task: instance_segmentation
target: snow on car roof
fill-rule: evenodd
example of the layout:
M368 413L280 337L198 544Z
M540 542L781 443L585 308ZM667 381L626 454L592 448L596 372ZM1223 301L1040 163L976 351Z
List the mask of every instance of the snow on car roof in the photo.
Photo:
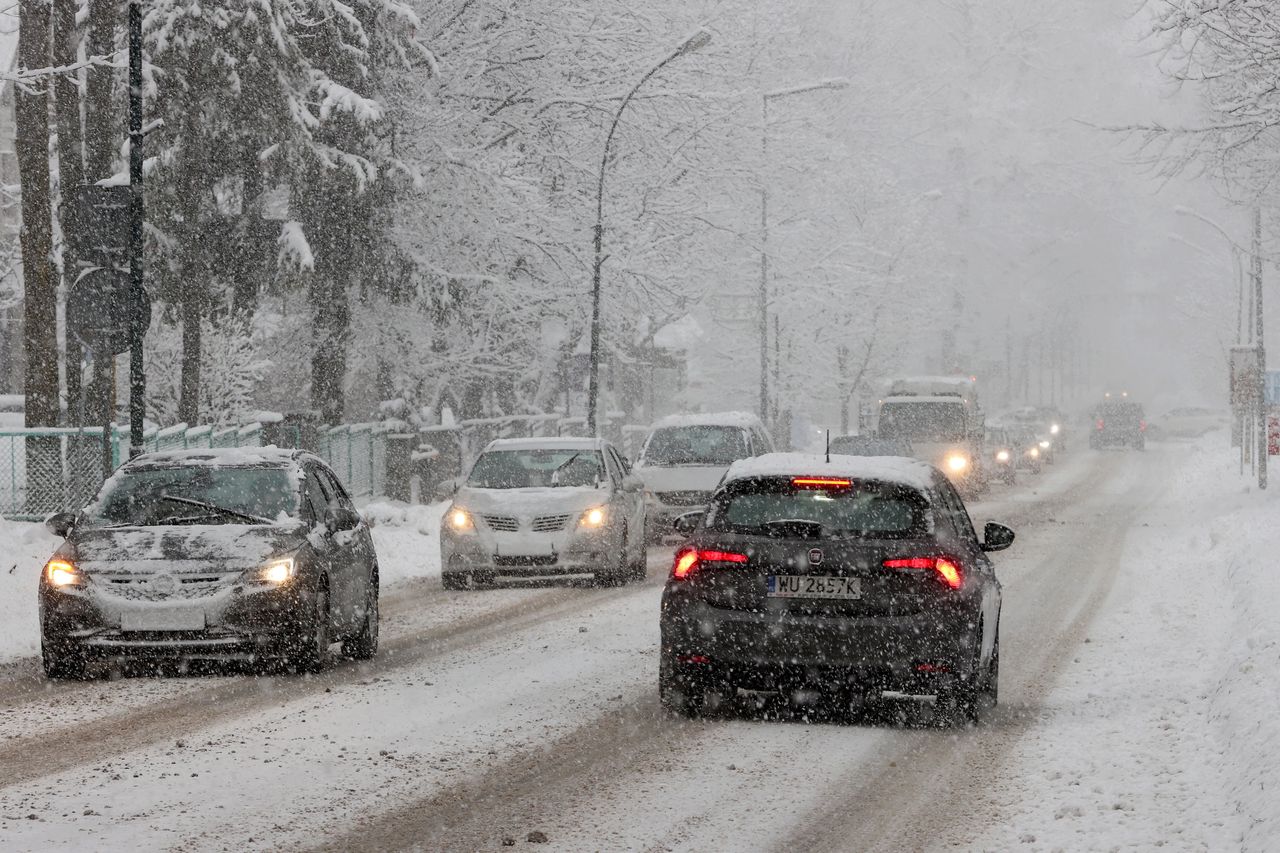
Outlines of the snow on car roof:
M936 470L929 464L911 458L892 456L858 457L832 454L829 463L824 455L795 453L771 453L734 462L725 475L725 482L754 477L828 476L847 477L851 479L898 483L920 490L932 489Z
M304 451L293 448L269 447L209 448L157 451L142 454L129 462L130 466L209 466L286 465L295 461Z
M605 439L585 437L528 437L524 438L513 438L495 439L486 446L485 450L554 449L601 449L608 443Z
M651 425L651 430L663 428L691 426L733 426L745 428L760 426L761 422L757 416L751 413L739 411L730 411L715 413L693 413L669 415L658 420Z
M897 403L944 403L956 405L967 405L968 401L963 397L956 395L938 395L895 394L884 397L884 404Z

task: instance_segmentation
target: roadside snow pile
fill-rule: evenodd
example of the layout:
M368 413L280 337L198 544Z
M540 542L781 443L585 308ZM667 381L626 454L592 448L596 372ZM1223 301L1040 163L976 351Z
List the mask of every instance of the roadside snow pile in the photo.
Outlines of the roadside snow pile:
M45 530L42 524L8 521L0 518L0 621L0 660L37 654L39 650L39 629L37 605L37 589L40 572L45 562L59 544L59 540Z
M371 529L379 560L380 580L384 586L399 580L418 577L438 577L440 573L440 550L439 535L441 520L450 502L416 505L378 499L361 507L361 512Z

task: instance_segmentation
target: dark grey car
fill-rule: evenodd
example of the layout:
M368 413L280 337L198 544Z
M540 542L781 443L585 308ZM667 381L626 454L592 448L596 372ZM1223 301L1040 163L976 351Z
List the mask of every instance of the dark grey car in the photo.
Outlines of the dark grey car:
M109 478L92 503L78 513L53 515L47 526L65 539L43 570L38 590L44 668L51 678L80 678L93 660L143 657L236 660L281 660L298 670L317 671L326 664L331 643L341 641L346 655L367 660L376 653L378 640L378 565L370 533L336 476L320 458L298 450L234 449L149 453L126 463Z
M889 692L935 697L940 722L976 721L981 707L995 702L998 688L1000 587L986 552L1009 547L1014 533L1003 525L989 524L980 543L954 486L935 468L913 460L804 457L780 453L732 468L702 517L692 514L679 522L691 538L678 550L661 606L660 694L664 706L684 715L700 714L709 693L727 699L739 689L782 692L820 690L856 705Z

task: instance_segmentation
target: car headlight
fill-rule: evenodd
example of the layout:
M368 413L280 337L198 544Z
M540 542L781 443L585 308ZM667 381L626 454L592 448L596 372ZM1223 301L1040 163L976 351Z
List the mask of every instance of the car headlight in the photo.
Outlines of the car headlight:
M474 523L470 513L460 507L454 506L448 512L446 518L448 526L456 532L468 532L474 529Z
M1051 445L1051 442L1047 440L1043 440L1039 442L1039 448L1043 450L1049 449Z
M51 586L59 588L83 584L84 577L73 563L59 559L53 559L46 564L45 575L48 582Z
M969 466L969 461L967 457L961 454L952 454L946 458L946 464L949 470L956 473L964 471Z
M1050 431L1052 435L1057 435L1060 431L1060 424L1055 423L1050 426Z
M607 516L605 509L602 507L597 507L587 510L580 519L580 525L586 527L600 527L605 523Z
M1001 462L1008 462L1010 458L1010 454L1008 450L999 450L996 455L996 459Z
M1033 447L1028 451L1028 455L1034 458L1038 458L1040 454L1040 451L1038 447Z
M271 561L257 571L257 581L278 586L287 582L295 576L296 570L296 564L293 557L286 557Z

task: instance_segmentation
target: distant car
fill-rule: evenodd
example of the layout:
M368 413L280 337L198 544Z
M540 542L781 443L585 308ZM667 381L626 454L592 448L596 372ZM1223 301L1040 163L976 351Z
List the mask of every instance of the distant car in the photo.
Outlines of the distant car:
M1108 399L1093 409L1093 426L1089 441L1091 448L1096 449L1119 446L1142 451L1145 447L1145 435L1147 427L1142 405L1128 399Z
M999 427L988 427L985 445L990 456L989 463L994 476L1007 485L1013 485L1016 481L1016 471L1022 450L1009 431Z
M229 449L147 453L124 464L104 484L93 502L79 512L54 515L46 525L65 540L42 571L38 594L44 669L53 678L81 678L92 660L126 658L279 659L301 670L316 671L327 663L332 642L342 641L344 654L357 659L371 658L378 648L379 592L378 563L370 533L336 476L321 459L299 450Z
M705 513L691 513L675 523L690 539L678 549L662 598L659 691L663 706L689 717L701 714L709 698L730 699L739 689L782 692L822 690L855 704L878 698L885 692L935 696L939 722L976 721L983 704L995 704L998 690L1000 586L986 552L1008 548L1015 535L1005 526L989 523L980 543L954 485L938 470L917 460L838 457L773 453L732 466Z
M1034 407L1026 406L1000 415L999 422L1034 434L1034 445L1039 449L1035 456L1036 466L1055 463L1057 451L1065 448L1065 433L1062 421L1056 409L1045 407Z
M1053 450L1065 452L1067 448L1068 432L1068 420L1059 408L1055 406L1041 406L1035 410L1042 425L1042 430L1053 444Z
M485 448L458 489L441 523L442 586L447 589L460 589L504 578L535 578L589 575L599 582L620 584L643 579L646 571L645 512L641 481L631 473L628 464L609 441L587 438L496 439Z
M1034 430L1027 426L1015 423L1004 430L1016 453L1016 466L1021 469L1026 469L1037 474L1041 472L1044 462L1040 440Z
M906 394L887 396L880 405L877 433L880 437L910 442L913 456L940 469L967 495L979 495L987 488L989 473L983 448L984 430L983 419L974 402L959 393L928 395Z
M909 440L895 438L891 439L872 436L846 435L832 438L830 442L830 453L853 456L895 456L912 457L912 446Z
M1230 415L1228 411L1204 407L1183 407L1173 409L1149 425L1148 432L1155 438L1197 438L1215 430L1227 428L1230 424Z
M730 465L736 461L774 451L773 442L763 424L756 416L739 411L707 414L675 415L661 419L652 425L636 461L635 472L643 480L648 511L648 539L655 542L670 533L672 519L692 510L705 507L713 491Z

